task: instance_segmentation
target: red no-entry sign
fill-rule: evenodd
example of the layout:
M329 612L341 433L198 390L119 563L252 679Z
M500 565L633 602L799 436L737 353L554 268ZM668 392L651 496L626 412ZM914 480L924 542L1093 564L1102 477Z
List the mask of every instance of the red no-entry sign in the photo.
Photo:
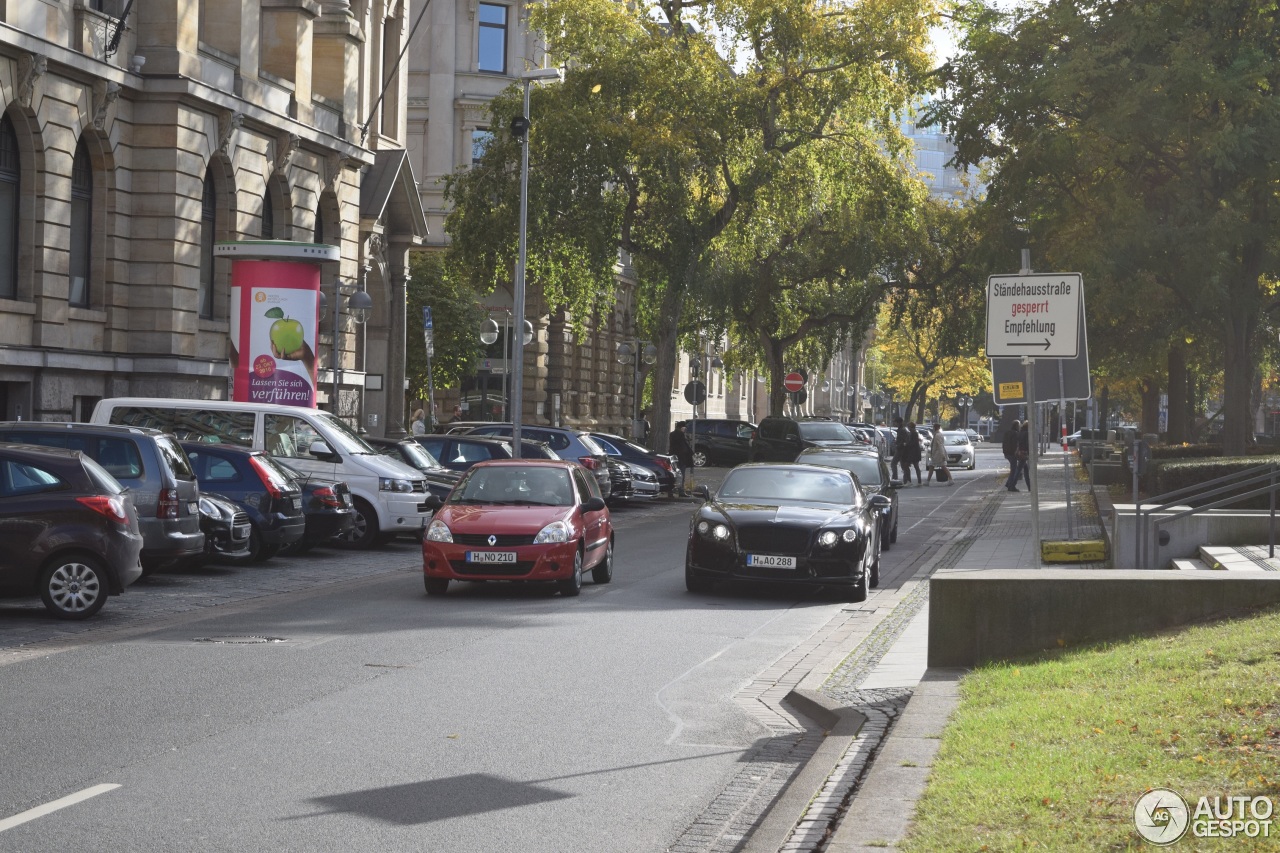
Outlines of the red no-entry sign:
M784 388L789 392L796 392L800 390L804 387L804 376L797 372L793 372L786 375L783 382Z

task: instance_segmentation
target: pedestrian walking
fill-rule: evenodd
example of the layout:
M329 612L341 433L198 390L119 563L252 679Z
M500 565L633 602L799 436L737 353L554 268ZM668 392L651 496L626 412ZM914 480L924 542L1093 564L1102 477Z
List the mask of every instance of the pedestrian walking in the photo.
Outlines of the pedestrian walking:
M899 417L895 419L896 428L893 463L891 467L891 472L901 471L904 484L909 484L910 480L909 470L906 459L906 453L909 439L909 435L904 424L903 418Z
M1016 483L1018 467L1016 458L1021 424L1016 418L1012 423L1011 427L1004 435L1002 439L1002 452L1010 466L1010 471L1005 484L1007 491L1019 491L1016 487Z
M954 485L954 480L947 466L947 459L944 440L940 432L935 432L930 448L925 485L930 485L935 475L939 484Z
M416 436L426 434L425 414L423 408L418 408L413 413L411 425L411 434Z
M1031 437L1029 432L1030 420L1022 421L1019 433L1018 449L1015 457L1019 463L1021 476L1024 481L1028 491L1032 490L1029 472L1029 455ZM1015 486L1017 479L1015 476Z
M669 435L669 452L676 457L681 469L681 480L679 488L679 496L684 497L688 496L687 487L690 475L694 466L693 452L686 433L686 426L678 425Z
M917 429L915 422L908 422L906 431L908 436L904 459L904 481L909 483L911 471L914 468L917 487L923 485L920 463L923 457L923 437Z

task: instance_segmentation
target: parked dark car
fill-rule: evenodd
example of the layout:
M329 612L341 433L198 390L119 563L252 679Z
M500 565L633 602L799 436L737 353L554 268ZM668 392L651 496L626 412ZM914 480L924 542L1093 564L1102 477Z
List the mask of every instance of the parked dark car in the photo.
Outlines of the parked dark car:
M205 537L205 546L202 562L220 558L236 560L249 557L251 525L248 514L229 498L209 492L202 491L199 498L200 525Z
M606 455L606 465L610 475L610 490L608 502L612 505L631 499L634 495L632 471L629 464L620 458Z
M522 425L521 438L544 442L562 459L577 462L592 473L595 477L603 498L607 501L611 495L612 477L606 462L606 454L585 431L567 428ZM479 436L512 436L513 428L510 423L480 425L464 435Z
M137 510L139 525L144 542L141 558L144 575L166 565L201 557L204 550L204 535L201 530L198 503L199 487L186 455L173 436L150 428L61 422L0 422L0 441L79 450L99 464L127 490Z
M298 541L304 534L306 522L302 506L302 491L288 472L269 454L234 445L187 442L182 444L202 487L231 499L248 514L251 526L248 560L252 562L264 561L276 555L282 546Z
M679 467L674 457L658 453L615 434L592 432L591 435L598 445L611 457L616 456L627 462L641 466L651 472L656 479L659 492L669 494L675 491Z
M16 444L0 444L0 595L39 595L48 611L62 619L84 619L98 613L110 595L119 595L142 574L140 556L143 545L136 508L122 485L83 452Z
M421 471L426 481L430 493L443 500L461 477L461 473L443 466L427 449L421 442L411 438L395 439L366 437L366 441L381 453L404 462ZM416 438L426 438L425 434Z
M303 554L317 546L339 544L349 544L349 538L355 527L357 515L349 487L342 481L331 481L308 475L291 466L283 460L275 458L276 463L286 470L301 489L303 509L306 525L303 537L296 542L281 547L280 554L287 555Z
M695 467L712 466L732 466L748 461L750 453L751 437L757 426L747 421L723 419L698 419L678 422L675 427L688 427L689 441L694 447L693 457Z
M420 435L412 438L421 445L445 468L457 472L464 472L478 462L493 459L513 459L511 438L457 434L442 435ZM532 442L522 437L522 458L554 459L561 458L544 442Z
M694 513L689 529L685 568L686 588L691 592L707 592L719 580L761 581L790 585L833 587L850 601L865 601L870 577L877 576L880 553L878 514L889 499L882 495L868 497L850 472L820 465L758 464L740 465L729 472L713 497L703 485L694 490L707 501Z
M882 551L888 551L896 541L898 533L899 497L897 492L902 482L893 478L885 458L875 449L811 448L800 453L794 461L799 464L822 465L840 468L852 472L867 495L885 495L889 500L889 504L880 510L880 538ZM878 587L878 573L871 578L871 587Z
M859 446L863 444L843 423L827 418L803 418L767 417L762 419L751 441L750 457L752 462L769 461L793 461L799 452L809 447L832 446Z

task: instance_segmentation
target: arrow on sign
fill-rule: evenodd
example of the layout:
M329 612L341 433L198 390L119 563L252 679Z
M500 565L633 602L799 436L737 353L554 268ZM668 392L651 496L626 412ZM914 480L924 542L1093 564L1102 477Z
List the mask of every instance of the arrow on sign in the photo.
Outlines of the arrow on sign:
M1013 347L1038 347L1047 350L1050 346L1050 341L1046 339L1041 343L1010 343L1006 346Z

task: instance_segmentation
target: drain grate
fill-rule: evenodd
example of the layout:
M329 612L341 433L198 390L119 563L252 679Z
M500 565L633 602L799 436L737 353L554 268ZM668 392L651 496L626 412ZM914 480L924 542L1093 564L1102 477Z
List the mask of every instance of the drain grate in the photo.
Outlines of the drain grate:
M232 635L230 636L198 637L193 639L194 642L222 644L266 644L286 642L286 638L254 635Z

